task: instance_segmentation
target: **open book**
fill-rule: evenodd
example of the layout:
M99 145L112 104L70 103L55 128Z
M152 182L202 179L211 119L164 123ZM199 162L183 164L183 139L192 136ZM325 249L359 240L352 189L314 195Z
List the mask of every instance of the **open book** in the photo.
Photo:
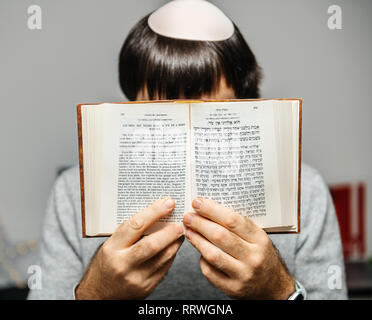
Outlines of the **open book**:
M301 99L278 99L274 100L223 100L193 101L189 100L88 104L78 105L78 119L83 237L112 235L117 226L158 199L169 196L176 200L175 210L168 216L158 221L148 232L162 227L166 223L182 222L183 215L192 210L191 201L197 197L207 197L227 206L239 213L252 219L268 232L299 233L300 223L301 126Z

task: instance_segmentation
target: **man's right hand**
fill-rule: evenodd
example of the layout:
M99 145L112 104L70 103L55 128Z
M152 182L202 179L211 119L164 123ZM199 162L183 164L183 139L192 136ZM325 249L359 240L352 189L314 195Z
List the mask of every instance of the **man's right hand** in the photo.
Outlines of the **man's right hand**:
M144 299L156 288L169 269L183 240L183 226L179 224L170 224L160 230L142 238L144 231L161 218L166 216L173 211L175 204L174 200L167 198L155 202L141 212L135 215L129 220L119 226L110 238L100 247L75 292L76 299Z

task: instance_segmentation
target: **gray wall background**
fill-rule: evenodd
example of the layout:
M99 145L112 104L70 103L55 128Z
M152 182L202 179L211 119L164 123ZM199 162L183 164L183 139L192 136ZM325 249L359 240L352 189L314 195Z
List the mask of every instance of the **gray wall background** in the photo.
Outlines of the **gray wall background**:
M166 2L158 0L107 0L103 1L93 0L43 0L1 0L0 5L0 177L0 218L11 239L16 241L39 237L47 199L56 174L57 167L77 163L77 141L75 107L77 103L125 100L118 86L116 69L118 52L130 28L143 16ZM263 97L282 98L303 97L303 159L322 173L328 183L364 181L368 184L368 198L372 200L372 113L371 108L372 58L372 0L343 1L339 0L236 0L232 1L213 1L237 23L264 69ZM27 7L33 4L40 5L43 11L43 30L33 32L27 28ZM343 30L330 31L327 27L327 9L330 4L340 5L343 10ZM372 255L372 201L368 202L368 252Z

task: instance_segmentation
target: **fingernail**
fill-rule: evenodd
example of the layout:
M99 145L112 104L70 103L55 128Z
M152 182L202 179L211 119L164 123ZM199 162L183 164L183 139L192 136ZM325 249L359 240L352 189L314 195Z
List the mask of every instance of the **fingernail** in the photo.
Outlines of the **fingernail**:
M193 208L198 209L200 209L202 205L202 201L199 199L195 199L192 203Z
M177 234L182 234L184 233L184 229L182 225L178 224L175 225L175 226Z
M193 218L191 214L190 213L186 213L188 214L184 215L184 223L187 225L191 225L192 219Z
M165 202L164 204L167 209L171 209L174 205L174 200L170 198L168 198Z

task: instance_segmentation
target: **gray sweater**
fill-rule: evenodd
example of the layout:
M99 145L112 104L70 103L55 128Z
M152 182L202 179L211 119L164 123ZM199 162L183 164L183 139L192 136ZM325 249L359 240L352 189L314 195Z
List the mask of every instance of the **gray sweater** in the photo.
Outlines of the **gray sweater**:
M306 288L308 295L308 299L347 299L347 291L345 282L344 267L338 224L328 189L322 178L317 171L304 164L302 168L301 203L301 234L269 235L272 241L278 249L290 272ZM40 247L40 255L39 262L42 272L42 290L31 290L28 299L74 299L73 289L82 277L97 249L108 238L95 238L83 239L81 235L81 220L79 178L79 169L75 167L61 174L55 183L49 200ZM176 257L172 266L167 275L148 299L228 299L225 294L212 286L202 275L199 265L200 254L185 240ZM339 270L341 278L341 289L335 289L333 280Z

